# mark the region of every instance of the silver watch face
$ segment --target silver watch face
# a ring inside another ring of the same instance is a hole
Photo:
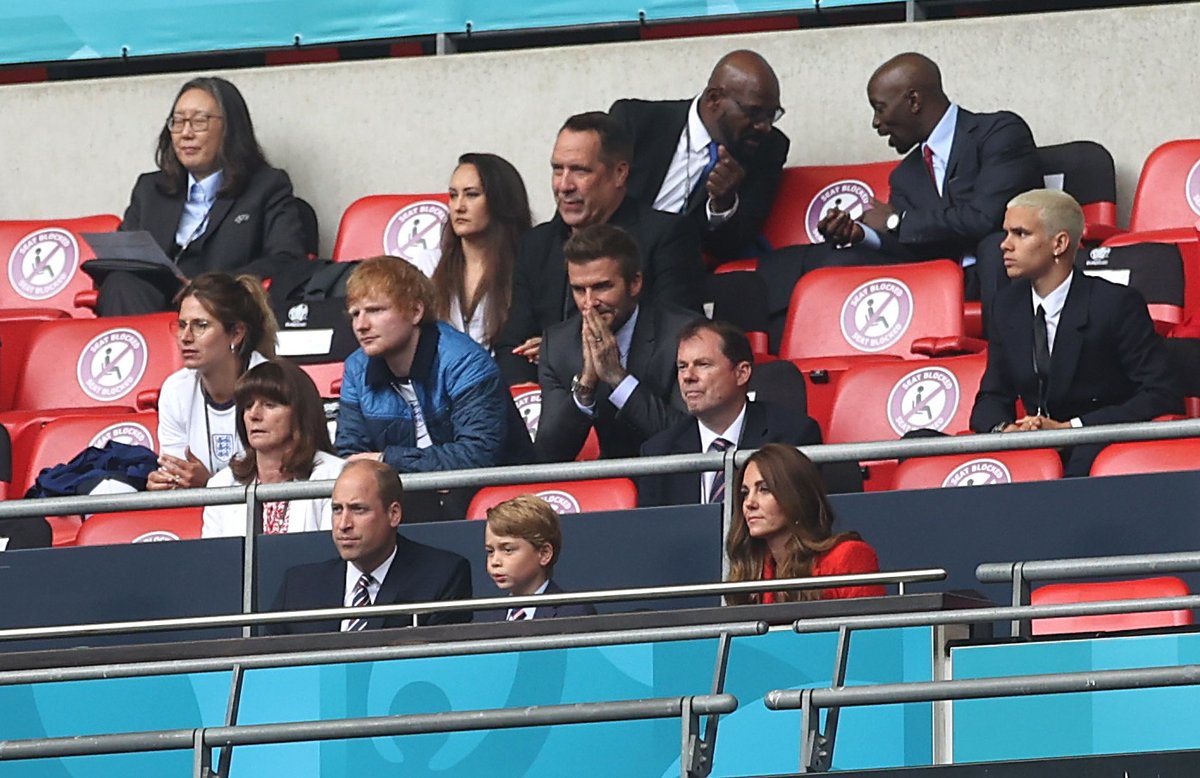
[[[899,213],[893,213],[888,218],[886,222],[886,226],[889,231],[895,231],[900,227],[901,217]]]

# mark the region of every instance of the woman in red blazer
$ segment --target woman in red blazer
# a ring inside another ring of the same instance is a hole
[[[768,444],[751,456],[738,474],[735,486],[741,499],[735,503],[735,517],[725,544],[730,566],[729,581],[758,580],[878,572],[879,566],[875,551],[854,532],[832,533],[833,516],[824,485],[814,464],[795,448],[780,444]],[[726,598],[729,604],[764,603],[886,595],[883,585],[732,595]]]

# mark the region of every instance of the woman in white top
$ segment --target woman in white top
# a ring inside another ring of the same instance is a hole
[[[233,276],[212,271],[195,277],[180,293],[177,339],[184,367],[167,377],[160,391],[158,438],[160,450],[159,468],[148,476],[147,488],[153,490],[203,487],[214,473],[226,466],[242,448],[235,430],[234,383],[248,370],[273,356],[277,325],[258,278],[250,275]]]
[[[513,270],[519,241],[532,222],[526,189],[520,175],[509,162],[494,154],[468,153],[460,157],[449,186],[450,217],[442,232],[440,263],[432,275],[438,316],[488,350],[503,326],[510,306]]]
[[[265,362],[251,369],[236,384],[237,435],[245,451],[233,459],[229,466],[214,475],[207,484],[212,487],[278,483],[300,480],[334,480],[345,463],[333,454],[324,415],[323,404],[314,383],[301,369],[288,362]],[[331,500],[320,498],[265,503],[263,507],[263,534],[331,530]],[[202,537],[245,535],[246,513],[244,504],[206,506],[203,515]]]

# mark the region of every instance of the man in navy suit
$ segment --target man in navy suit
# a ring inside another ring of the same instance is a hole
[[[386,463],[372,460],[349,461],[334,485],[332,497],[332,537],[340,558],[289,569],[273,610],[281,611],[469,599],[473,595],[469,563],[461,556],[406,539],[396,533],[402,518],[402,489],[397,471]],[[413,624],[410,615],[269,625],[267,634],[292,634],[402,627]],[[470,622],[470,611],[420,614],[418,625],[431,625]]]
[[[1033,190],[1011,200],[1004,222],[1006,236],[1001,244],[1004,266],[1015,283],[998,293],[989,325],[988,363],[971,416],[971,428],[978,432],[1020,432],[1150,420],[1159,415],[1182,412],[1183,404],[1161,339],[1156,333],[1142,296],[1135,290],[1075,271],[1072,265],[1084,224],[1081,208],[1068,194],[1051,190]],[[1064,451],[1064,473],[1069,476],[1086,476],[1101,445],[1083,445]],[[1027,414],[1017,419],[1014,405],[1019,397]]]
[[[629,195],[662,211],[685,214],[702,241],[705,251],[716,258],[731,259],[744,255],[752,247],[773,204],[789,148],[789,138],[774,126],[783,115],[778,78],[767,61],[755,51],[740,50],[724,55],[715,66],[703,91],[693,99],[652,101],[628,99],[617,100],[608,112],[630,132],[634,150],[628,178]]]
[[[771,403],[748,401],[748,389],[753,363],[752,351],[745,334],[732,324],[719,321],[697,320],[679,332],[676,364],[679,389],[690,415],[647,441],[641,447],[642,457],[727,450],[731,448],[757,448],[772,442],[800,445],[820,444],[821,434],[818,425],[810,417]],[[690,473],[644,477],[639,480],[639,505],[650,506],[720,502],[723,497],[724,475],[710,472],[701,474]]]
[[[898,153],[907,155],[890,176],[890,202],[875,201],[856,221],[849,212],[833,208],[817,224],[826,242],[808,247],[790,247],[764,257],[758,269],[767,277],[772,313],[778,318],[785,314],[792,287],[804,272],[818,267],[885,264],[947,258],[961,262],[966,272],[968,297],[982,300],[986,314],[997,291],[1009,283],[1000,256],[1001,227],[1007,202],[1018,193],[1043,185],[1032,134],[1023,119],[1012,112],[972,113],[952,103],[943,90],[940,71],[933,61],[918,53],[903,53],[882,64],[869,79],[867,94],[873,113],[872,126]]]

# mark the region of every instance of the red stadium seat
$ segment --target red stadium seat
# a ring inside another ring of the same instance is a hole
[[[1060,455],[1053,449],[1032,449],[1024,450],[912,458],[900,463],[895,472],[891,489],[904,490],[967,486],[978,486],[1020,482],[1033,482],[1060,479],[1063,471]]]
[[[1047,187],[1060,188],[1073,196],[1082,207],[1085,223],[1082,239],[1084,243],[1094,245],[1120,232],[1117,221],[1115,164],[1110,152],[1101,144],[1091,141],[1074,141],[1036,149]]]
[[[374,195],[361,198],[350,204],[341,218],[333,252],[334,261],[351,261],[382,255],[396,256],[406,259],[430,275],[439,258],[442,229],[448,218],[448,195],[443,192],[434,194],[392,195]]]
[[[470,520],[485,519],[487,510],[499,503],[522,494],[534,494],[547,502],[560,514],[583,513],[631,509],[637,507],[637,490],[633,481],[626,478],[613,478],[586,481],[554,482],[487,487],[478,491],[469,505],[466,518]]]
[[[95,314],[88,308],[76,308],[74,300],[76,294],[93,288],[92,279],[79,269],[82,262],[94,258],[94,254],[84,238],[83,233],[115,231],[120,224],[120,219],[112,214],[78,218],[11,221],[0,221],[0,256],[7,257],[6,271],[0,279],[0,309],[52,308],[71,312],[76,317],[90,318]]]
[[[307,363],[298,365],[313,381],[321,397],[334,398],[339,396],[344,367],[344,362],[334,362],[332,363]]]
[[[525,423],[531,439],[536,439],[536,435],[541,412],[541,392],[538,384],[530,382],[517,384],[510,386],[510,391],[517,409]],[[593,461],[599,459],[599,446],[597,437],[594,429],[590,430],[581,450],[576,457],[576,461]]]
[[[111,410],[76,410],[77,415],[69,415],[29,425],[13,442],[13,478],[9,495],[15,498],[24,495],[44,468],[68,462],[89,446],[101,447],[109,440],[141,445],[157,451],[156,433],[158,421],[157,412],[129,413],[127,409],[118,408]],[[58,546],[72,544],[81,524],[79,516],[53,516],[47,518],[53,532],[53,545]]]
[[[68,319],[39,323],[30,335],[28,355],[15,387],[12,406],[17,410],[39,410],[61,408],[134,406],[138,392],[160,388],[164,379],[182,365],[174,334],[176,318],[174,312],[148,315],[95,319]]]
[[[36,322],[69,318],[69,313],[56,309],[32,309],[0,311],[0,411],[11,408],[19,374],[28,354],[29,339],[34,329],[32,325]]]
[[[188,507],[182,508],[95,514],[82,523],[74,545],[83,546],[185,540],[201,538],[203,507]]]
[[[773,248],[795,245],[808,245],[824,240],[816,230],[817,221],[831,208],[836,206],[857,216],[868,207],[870,198],[886,201],[891,193],[888,178],[900,161],[842,165],[791,167],[784,169],[774,205],[763,226],[763,234]]]
[[[1200,215],[1200,139],[1170,140],[1152,151],[1142,168],[1130,216],[1129,232],[1140,232],[1190,227]]]
[[[1200,438],[1184,438],[1182,439],[1115,443],[1103,448],[1092,464],[1090,476],[1108,476],[1150,473],[1185,471],[1200,469]]]
[[[1067,583],[1046,585],[1033,590],[1030,599],[1032,605],[1043,605],[1118,600],[1130,600],[1182,596],[1190,594],[1186,583],[1177,577],[1167,576],[1139,580],[1092,583]],[[1189,609],[1167,611],[1044,619],[1034,619],[1031,625],[1032,635],[1109,632],[1192,625],[1194,616]]]
[[[986,364],[986,354],[976,354],[943,359],[890,361],[855,365],[845,372],[837,385],[825,443],[843,443],[894,440],[913,430],[929,429],[952,435],[969,430],[969,417]],[[863,486],[870,491],[890,489],[896,465],[893,461],[869,463]]]
[[[855,364],[912,358],[914,346],[920,339],[944,337],[940,348],[936,339],[930,351],[942,357],[982,348],[983,343],[964,337],[962,269],[948,260],[877,267],[851,267],[818,269],[803,276],[792,293],[778,356],[792,361],[810,378],[809,404],[811,416],[819,421],[829,417],[838,382],[848,367]]]

